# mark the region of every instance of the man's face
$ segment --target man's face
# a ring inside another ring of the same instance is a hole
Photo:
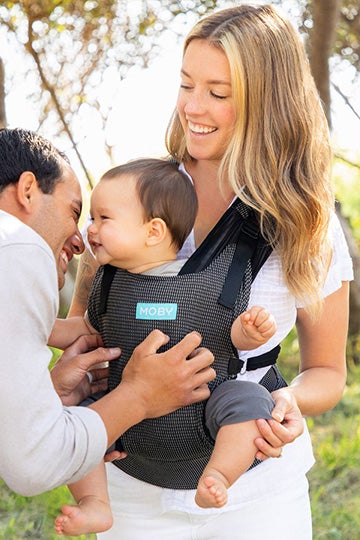
[[[80,185],[71,167],[64,160],[62,178],[56,185],[55,189],[52,194],[48,194],[40,193],[40,203],[33,221],[32,226],[44,239],[48,243],[54,254],[57,266],[59,290],[62,288],[65,282],[65,276],[68,265],[74,254],[79,254],[83,252],[84,246],[78,226],[82,205],[82,198]]]

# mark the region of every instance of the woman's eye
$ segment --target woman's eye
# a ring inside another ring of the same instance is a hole
[[[211,94],[214,98],[219,99],[225,99],[228,97],[225,95],[216,94],[215,92],[211,92]]]
[[[181,89],[186,90],[190,90],[191,88],[191,86],[185,84],[181,84],[180,87]]]

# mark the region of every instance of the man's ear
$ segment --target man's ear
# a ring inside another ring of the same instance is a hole
[[[153,218],[148,222],[147,227],[147,232],[146,245],[153,246],[157,245],[163,241],[166,236],[168,228],[166,224],[163,219],[159,218]]]
[[[18,201],[19,204],[26,213],[31,213],[32,205],[35,201],[35,197],[39,192],[39,188],[38,183],[34,174],[29,171],[25,171],[20,175],[19,180],[17,184],[17,188],[16,192]]]

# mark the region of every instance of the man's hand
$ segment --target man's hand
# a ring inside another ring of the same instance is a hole
[[[100,335],[82,335],[77,341],[67,348],[52,369],[51,374],[52,380],[56,391],[65,406],[77,405],[88,396],[96,392],[106,390],[107,386],[108,368],[91,368],[97,364],[110,361],[120,356],[121,350],[118,348],[108,349],[101,347],[102,343]],[[91,385],[87,373],[91,369],[92,381]]]
[[[158,349],[170,339],[159,330],[153,330],[144,341],[135,348],[132,356],[124,370],[121,384],[132,385],[134,389],[134,399],[141,400],[141,405],[145,413],[145,418],[157,417],[173,411],[182,406],[207,399],[210,393],[207,383],[214,379],[216,375],[214,369],[208,367],[213,363],[214,358],[211,352],[204,348],[198,348],[202,338],[197,332],[192,332],[186,335],[180,342],[164,353],[157,353]]]
[[[296,438],[302,434],[304,429],[303,418],[290,387],[285,387],[273,392],[272,396],[275,402],[275,406],[272,412],[273,420],[268,420],[260,419],[256,420],[257,426],[263,438],[255,439],[255,444],[259,450],[255,457],[262,460],[268,457],[280,457],[283,445],[293,442]]]

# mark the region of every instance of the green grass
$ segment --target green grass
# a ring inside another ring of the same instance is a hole
[[[317,462],[309,475],[313,516],[314,540],[355,540],[360,537],[360,368],[351,359],[358,356],[359,343],[356,342],[349,354],[349,370],[348,383],[342,400],[333,410],[313,419],[308,419],[316,460]],[[52,540],[59,539],[53,529],[53,522],[62,504],[72,500],[67,488],[63,487],[33,498],[25,498],[12,493],[4,484],[0,484],[0,540]],[[296,374],[298,362],[298,351],[296,338],[292,333],[284,342],[279,364],[288,381]],[[95,540],[95,535],[72,537],[83,540]]]
[[[0,540],[23,540],[27,539],[38,540],[48,540],[59,539],[53,528],[54,519],[59,512],[61,505],[72,500],[67,488],[63,487],[54,490],[45,494],[30,498],[18,496],[12,492],[2,483],[0,487]],[[95,539],[94,535],[84,535],[76,537],[83,540],[88,539]]]
[[[352,346],[348,348],[348,381],[342,400],[334,409],[314,418],[308,418],[307,422],[310,430],[316,462],[309,474],[310,490],[313,519],[313,534],[314,540],[355,540],[360,537],[360,396],[360,366],[353,361],[354,358],[358,359],[359,339],[353,341]],[[288,381],[295,376],[298,364],[298,351],[296,337],[291,333],[284,342],[279,364]]]
[[[317,462],[309,475],[314,527],[314,538],[329,540],[333,539],[354,540],[360,536],[360,515],[359,510],[360,500],[360,386],[358,382],[360,378],[360,366],[349,369],[348,384],[343,399],[333,410],[326,413],[317,418],[308,420]]]

